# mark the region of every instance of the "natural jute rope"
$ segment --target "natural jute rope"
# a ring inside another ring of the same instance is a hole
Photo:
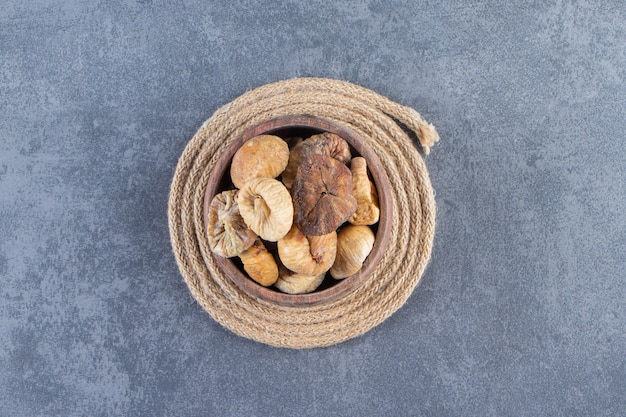
[[[435,224],[435,205],[433,191],[425,164],[410,137],[397,121],[416,134],[425,153],[438,139],[437,131],[414,110],[398,104],[372,91],[347,82],[318,78],[296,78],[265,85],[248,92],[218,110],[205,122],[186,147],[178,163],[171,187],[168,212],[171,240],[179,268],[194,297],[213,318],[236,334],[275,346],[294,348],[306,348],[332,345],[362,334],[383,321],[403,305],[420,280],[431,254]],[[388,246],[380,262],[364,283],[345,296],[329,303],[306,307],[288,307],[253,298],[239,289],[216,265],[211,254],[203,223],[203,199],[210,172],[220,156],[235,138],[254,125],[278,116],[309,114],[329,119],[352,130],[371,146],[380,158],[390,180],[394,200],[393,209],[394,222]]]

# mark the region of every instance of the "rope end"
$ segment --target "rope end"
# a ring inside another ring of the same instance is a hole
[[[430,150],[430,147],[434,145],[440,139],[438,134],[435,128],[432,124],[428,124],[424,123],[419,125],[419,132],[416,132],[421,145],[425,154],[429,154]]]

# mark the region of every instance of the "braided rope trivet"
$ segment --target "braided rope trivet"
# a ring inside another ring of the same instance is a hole
[[[414,110],[400,105],[372,91],[347,82],[318,78],[297,78],[265,85],[246,93],[219,109],[205,122],[186,147],[178,163],[171,187],[168,214],[171,240],[179,268],[194,297],[213,318],[236,334],[275,346],[294,348],[306,348],[332,345],[362,334],[380,323],[402,306],[420,280],[431,254],[435,224],[435,205],[433,191],[426,167],[412,140],[396,122],[400,122],[416,134],[424,151],[428,153],[429,148],[438,138],[437,131]],[[306,307],[293,307],[278,305],[254,298],[243,292],[224,275],[214,262],[204,230],[203,215],[203,199],[209,176],[218,158],[237,136],[258,123],[281,116],[307,114],[326,118],[350,128],[372,147],[380,158],[391,181],[391,193],[394,197],[393,214],[394,222],[388,246],[380,262],[364,283],[345,296],[329,303]]]

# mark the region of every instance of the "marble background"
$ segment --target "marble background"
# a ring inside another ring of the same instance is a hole
[[[619,1],[417,1],[180,1],[0,1],[0,416],[540,416],[619,416],[626,410],[626,3]],[[169,186],[179,156],[194,132],[215,109],[257,85],[297,76],[333,77],[362,85],[418,110],[438,128],[442,139],[426,158],[438,202],[438,227],[431,262],[419,287],[396,314],[365,335],[331,348],[300,351],[272,348],[234,335],[220,326],[194,302],[179,272],[170,246],[166,214]]]

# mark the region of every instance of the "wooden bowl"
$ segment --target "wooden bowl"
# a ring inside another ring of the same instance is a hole
[[[354,157],[360,155],[366,159],[379,196],[380,220],[373,228],[376,238],[373,248],[359,272],[342,280],[334,280],[328,273],[322,285],[313,293],[294,295],[283,293],[272,287],[263,287],[251,279],[246,275],[238,258],[225,258],[212,254],[223,274],[229,278],[243,291],[257,298],[282,305],[291,306],[308,306],[331,302],[357,288],[373,270],[387,246],[392,226],[392,198],[389,180],[379,159],[372,149],[352,131],[327,119],[309,115],[295,115],[275,118],[254,126],[246,131],[231,144],[217,162],[210,175],[205,194],[203,215],[206,234],[209,206],[213,197],[221,191],[234,188],[230,182],[230,166],[233,155],[247,140],[262,134],[270,134],[285,138],[297,136],[306,138],[312,135],[326,131],[339,135],[348,142]]]

